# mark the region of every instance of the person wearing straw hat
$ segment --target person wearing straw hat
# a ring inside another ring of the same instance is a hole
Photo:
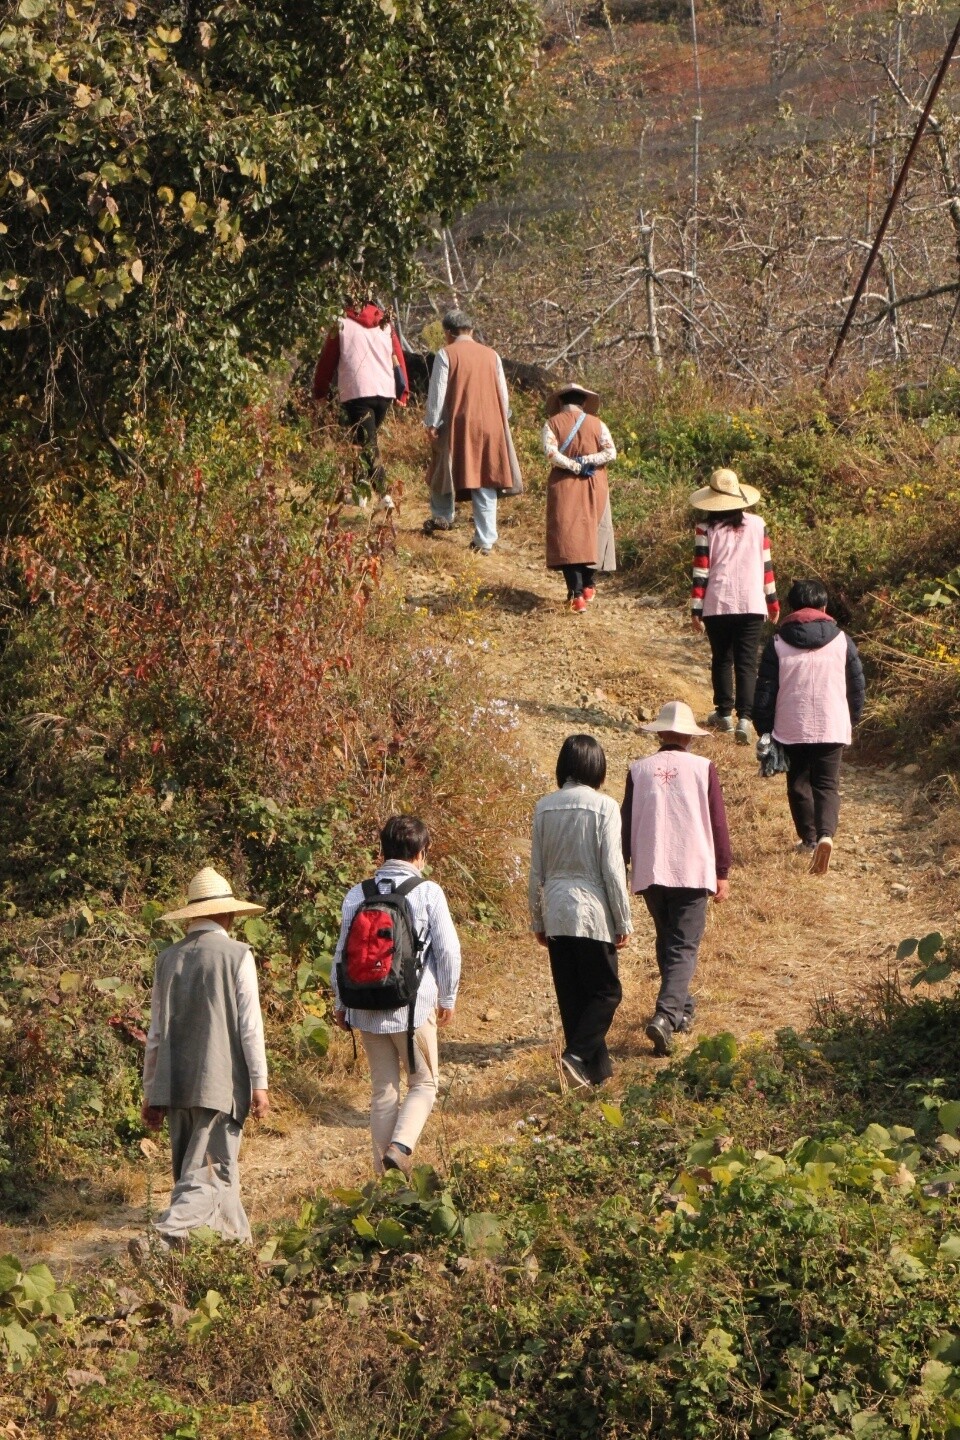
[[[599,394],[573,382],[556,389],[546,402],[547,419],[542,432],[543,450],[552,467],[548,479],[546,513],[546,567],[563,572],[567,586],[567,599],[572,613],[583,613],[594,596],[596,571],[615,571],[616,561],[606,466],[616,459],[616,449],[607,426],[599,418]]]
[[[621,812],[623,855],[631,871],[632,890],[643,897],[656,931],[656,956],[661,982],[654,1015],[645,1030],[658,1056],[671,1053],[674,1033],[690,1030],[696,1004],[689,990],[695,973],[711,894],[718,904],[728,899],[731,850],[725,807],[717,770],[708,758],[690,752],[694,738],[710,734],[697,725],[691,708],[681,701],[664,703],[656,720],[640,728],[659,737],[659,751],[630,764]]]
[[[238,1158],[243,1125],[248,1113],[263,1119],[269,1108],[267,1066],[255,960],[247,943],[230,938],[229,930],[236,918],[261,914],[264,907],[235,897],[229,880],[209,866],[191,879],[186,904],[163,915],[163,920],[185,924],[186,935],[159,955],[155,970],[143,1078],[143,1121],[156,1131],[166,1118],[170,1135],[174,1184],[168,1208],[153,1221],[162,1243],[184,1243],[189,1232],[204,1225],[225,1238],[250,1242],[250,1226],[240,1198]],[[145,1242],[137,1242],[136,1259],[146,1252]]]
[[[708,484],[691,494],[690,505],[700,514],[696,525],[691,600],[692,626],[700,634],[705,628],[711,649],[714,709],[705,723],[721,732],[734,731],[737,744],[749,744],[760,638],[765,618],[776,624],[779,611],[769,538],[763,520],[748,512],[760,499],[760,491],[741,482],[735,471],[723,468],[713,471]],[[731,716],[737,710],[736,728]]]

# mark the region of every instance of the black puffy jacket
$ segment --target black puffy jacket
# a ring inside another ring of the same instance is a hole
[[[800,650],[817,650],[830,643],[841,631],[839,625],[822,611],[802,610],[793,613],[780,627],[778,633],[786,643]],[[764,648],[760,664],[753,710],[753,722],[758,734],[768,733],[773,729],[779,685],[779,661],[773,637]],[[862,717],[865,703],[865,680],[862,664],[855,644],[850,636],[846,634],[846,694],[852,724],[856,725]]]

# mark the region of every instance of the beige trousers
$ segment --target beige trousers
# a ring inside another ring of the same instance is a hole
[[[380,1035],[360,1030],[359,1034],[369,1062],[372,1086],[371,1113],[371,1130],[374,1168],[377,1174],[383,1172],[383,1154],[390,1143],[395,1140],[413,1150],[435,1103],[438,1086],[437,1016],[433,1012],[415,1034],[416,1069],[412,1076],[408,1073],[407,1032]],[[407,1075],[407,1091],[402,1103],[400,1099],[401,1068]]]

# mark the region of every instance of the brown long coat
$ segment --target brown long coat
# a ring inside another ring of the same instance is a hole
[[[598,468],[592,477],[581,477],[555,466],[548,477],[546,517],[546,560],[548,568],[555,569],[567,564],[596,565],[604,559],[599,550],[599,531],[609,506],[609,492],[606,468]],[[588,414],[565,452],[572,459],[599,452],[602,447],[600,420]],[[563,445],[579,418],[577,413],[560,412],[548,421],[559,446]],[[605,569],[615,566],[600,564]]]
[[[520,471],[497,379],[497,356],[493,349],[472,340],[460,339],[447,346],[449,369],[440,439],[431,465],[430,486],[434,494],[449,494],[452,489],[458,499],[468,499],[471,492],[482,487],[517,494],[523,490]]]

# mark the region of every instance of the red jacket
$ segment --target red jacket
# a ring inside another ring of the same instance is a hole
[[[325,399],[330,393],[340,360],[340,336],[339,327],[335,327],[329,334],[325,343],[314,374],[312,391],[315,401]],[[367,328],[371,328],[381,325],[385,317],[385,312],[371,302],[358,311],[348,307],[344,313],[350,319]],[[397,404],[406,405],[409,397],[409,383],[403,351],[395,330],[390,325],[390,332],[395,363],[402,378],[402,393],[397,399]]]

